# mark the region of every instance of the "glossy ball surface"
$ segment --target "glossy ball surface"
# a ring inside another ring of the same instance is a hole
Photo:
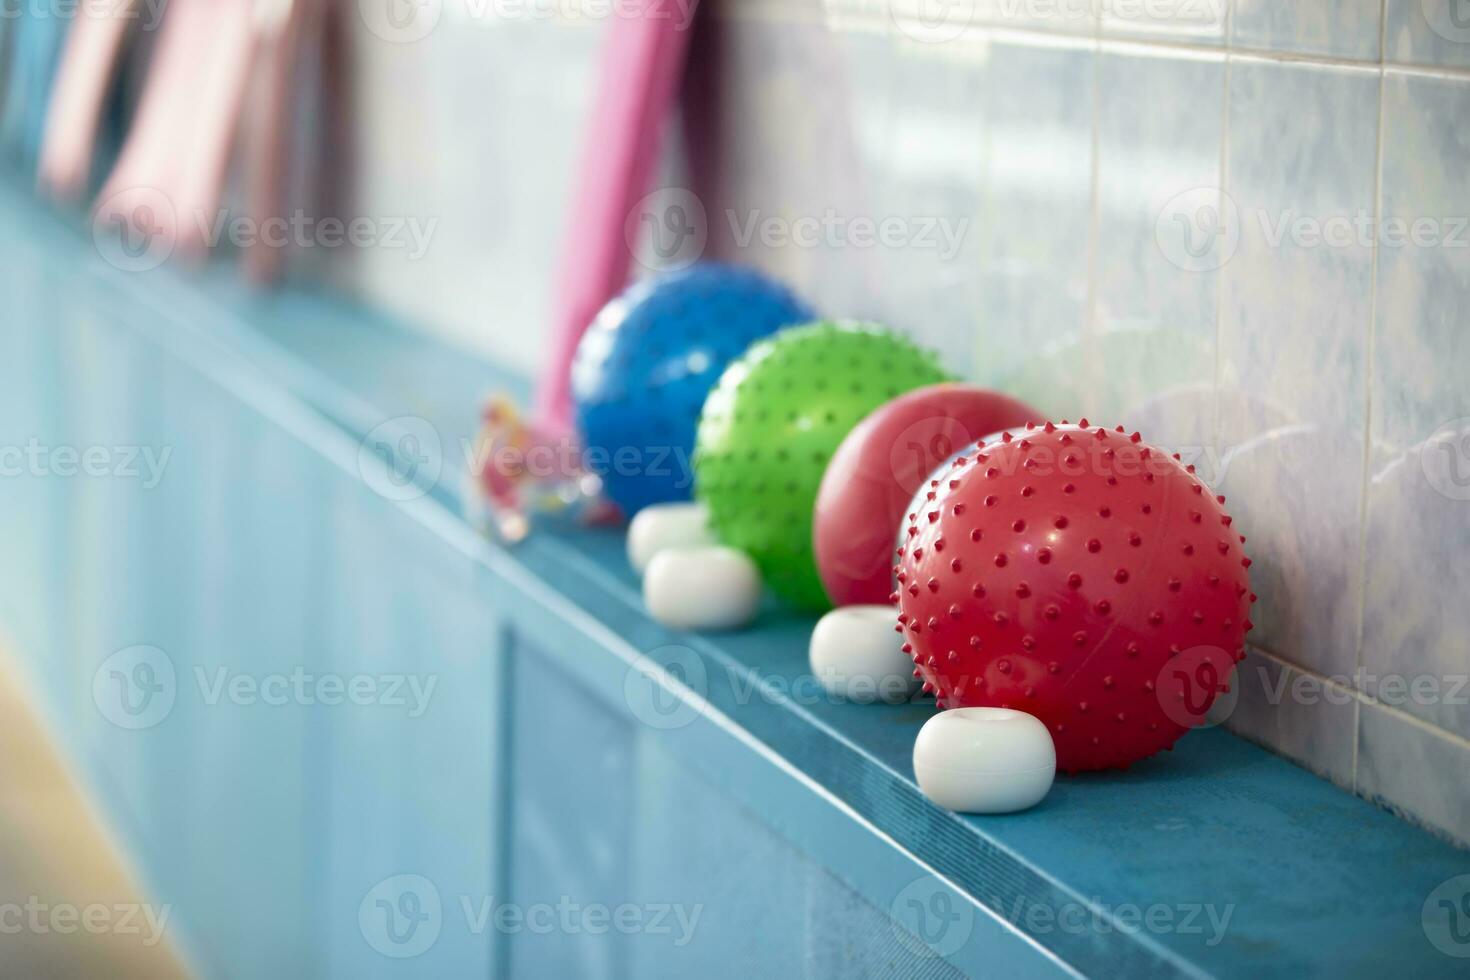
[[[1200,724],[1242,655],[1251,602],[1244,543],[1218,498],[1186,466],[1134,433],[1088,425],[1032,426],[960,455],[937,471],[912,502],[897,569],[899,617],[917,673],[943,706],[1009,707],[1037,716],[1053,735],[1060,770],[1073,771],[1124,767],[1171,745],[1187,730]]]
[[[958,450],[986,436],[1045,417],[1031,407],[998,392],[964,384],[946,383],[917,389],[892,400],[869,414],[841,443],[822,480],[815,507],[813,544],[819,573],[830,600],[837,605],[887,603],[892,590],[892,545],[913,494],[928,480],[931,472]]]
[[[708,505],[715,533],[722,542],[751,554],[771,589],[800,608],[825,609],[830,605],[817,573],[812,546],[813,506],[825,468],[844,437],[871,411],[902,393],[946,379],[935,357],[888,330],[869,324],[822,322],[789,329],[755,345],[728,369],[708,399],[700,421],[695,458],[697,496]]]
[[[729,362],[743,354],[752,342],[786,326],[811,319],[812,312],[785,287],[749,268],[709,263],[638,283],[604,307],[583,337],[572,366],[572,393],[587,468],[602,477],[605,492],[629,517],[650,504],[689,499],[692,491],[691,459],[698,417],[707,395]]]

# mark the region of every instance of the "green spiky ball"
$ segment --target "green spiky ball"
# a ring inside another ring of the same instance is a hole
[[[891,332],[871,324],[823,321],[787,329],[757,343],[728,367],[704,405],[697,433],[694,467],[697,498],[708,507],[715,532],[722,543],[750,554],[773,591],[800,607],[822,610],[830,605],[817,573],[812,546],[813,506],[826,465],[846,434],[873,410],[902,393],[949,379],[935,356]]]

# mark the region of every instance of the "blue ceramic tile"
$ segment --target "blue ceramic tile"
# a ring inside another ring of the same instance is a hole
[[[1227,244],[1222,302],[1220,446],[1231,462],[1221,485],[1255,562],[1250,575],[1259,596],[1252,642],[1316,673],[1347,679],[1357,660],[1360,499],[1364,473],[1366,355],[1371,313],[1372,251],[1355,231],[1359,221],[1370,220],[1374,203],[1378,80],[1372,72],[1242,59],[1232,63],[1229,122]]]
[[[1173,53],[1141,54],[1132,48],[1117,50],[1104,47],[1099,65],[1098,210],[1095,298],[1085,361],[1093,388],[1085,407],[1091,416],[1140,428],[1148,438],[1181,451],[1204,444],[1205,432],[1212,430],[1216,340],[1219,269],[1189,261],[1187,236],[1197,235],[1185,212],[1201,199],[1218,197],[1223,132],[1224,64],[1220,57]]]
[[[1459,67],[1470,67],[1470,14],[1462,0],[1386,0],[1384,39],[1385,60],[1396,63]]]
[[[1463,165],[1470,156],[1470,136],[1459,122],[1470,118],[1470,81],[1390,73],[1385,79],[1383,193],[1373,374],[1372,420],[1373,474],[1369,485],[1363,647],[1364,686],[1371,690],[1384,683],[1408,687],[1397,703],[1407,712],[1464,736],[1470,736],[1470,693],[1461,682],[1470,672],[1470,652],[1462,639],[1470,630],[1470,606],[1445,598],[1470,592],[1470,571],[1464,560],[1464,545],[1470,538],[1470,391],[1463,382],[1470,349],[1462,312],[1470,302],[1470,188]]]
[[[1231,17],[1231,46],[1285,52],[1304,53],[1375,62],[1379,59],[1382,0],[1235,0]]]

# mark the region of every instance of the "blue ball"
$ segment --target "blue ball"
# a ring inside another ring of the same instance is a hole
[[[730,362],[740,357],[753,342],[782,328],[810,320],[815,314],[786,288],[751,269],[704,262],[677,273],[637,283],[604,307],[581,340],[572,368],[572,393],[589,469],[603,477],[605,492],[629,517],[649,504],[690,499],[693,486],[692,456],[698,419],[706,397]]]

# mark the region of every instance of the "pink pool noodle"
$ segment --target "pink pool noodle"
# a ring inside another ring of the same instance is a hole
[[[631,258],[623,233],[628,214],[649,190],[657,164],[660,136],[675,101],[691,31],[694,2],[684,7],[672,0],[643,0],[639,17],[613,17],[606,43],[595,105],[582,154],[580,184],[575,197],[558,282],[559,291],[550,350],[538,388],[536,414],[539,426],[548,432],[563,433],[571,427],[569,384],[570,365],[583,332],[598,310],[626,285]]]

